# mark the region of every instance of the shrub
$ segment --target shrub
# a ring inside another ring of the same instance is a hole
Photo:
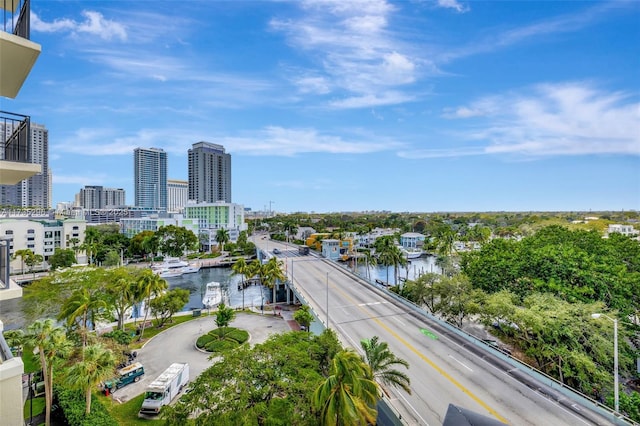
[[[199,337],[196,342],[196,346],[201,349],[205,347],[208,343],[215,339],[217,337],[210,335],[212,334],[206,334]]]
[[[83,392],[62,388],[56,389],[58,403],[66,420],[66,424],[78,426],[118,426],[118,422],[112,417],[103,404],[95,398],[91,402],[91,411],[89,415],[85,415],[85,398]]]
[[[118,343],[124,345],[129,345],[131,342],[133,338],[130,333],[127,332],[122,330],[116,330],[106,333],[103,334],[104,337],[110,338],[114,340]]]
[[[249,338],[249,334],[246,330],[236,329],[231,329],[226,336],[227,339],[231,339],[241,344],[245,343]]]
[[[234,349],[238,347],[238,343],[234,341],[226,340],[213,340],[204,348],[210,352],[222,352]]]

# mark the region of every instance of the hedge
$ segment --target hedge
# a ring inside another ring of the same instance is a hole
[[[56,388],[57,401],[62,412],[67,424],[77,426],[118,426],[116,419],[112,417],[103,404],[95,398],[92,399],[91,407],[91,411],[89,415],[85,415],[86,402],[83,391],[74,390],[63,388]]]
[[[217,337],[210,334],[206,334],[199,337],[196,342],[196,346],[201,349],[203,348],[210,342]]]
[[[210,352],[221,352],[229,350],[234,349],[238,347],[238,343],[234,341],[224,340],[213,340],[204,348]]]

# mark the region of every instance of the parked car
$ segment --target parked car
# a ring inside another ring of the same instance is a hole
[[[141,363],[137,362],[132,364],[118,370],[118,375],[114,378],[105,382],[104,385],[104,391],[107,395],[122,387],[134,382],[138,382],[144,373],[144,368]]]

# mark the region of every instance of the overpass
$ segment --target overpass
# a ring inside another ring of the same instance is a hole
[[[277,256],[286,266],[288,302],[291,293],[310,306],[320,321],[335,330],[343,344],[361,352],[360,341],[377,335],[399,357],[409,361],[412,393],[408,394],[397,388],[385,388],[386,400],[405,425],[442,425],[449,403],[512,425],[625,425],[630,423],[614,415],[610,410],[477,339],[380,287],[366,281],[335,263],[313,255],[299,256],[297,248],[269,240],[269,249],[277,247],[280,252]],[[268,242],[256,239],[257,246],[264,251]]]

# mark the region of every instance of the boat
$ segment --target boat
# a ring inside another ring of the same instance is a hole
[[[190,267],[189,263],[176,258],[167,257],[161,264],[152,265],[152,269],[162,278],[169,278],[181,276],[185,273],[185,268]],[[189,272],[196,272],[199,270],[199,266],[197,270],[189,270]]]
[[[185,266],[182,269],[183,274],[193,273],[197,273],[201,269],[201,265],[200,264],[195,262],[190,262],[192,263],[189,263]]]
[[[211,308],[219,304],[222,300],[222,295],[221,286],[219,282],[212,281],[206,284],[206,289],[205,294],[202,301],[203,305],[207,308]]]
[[[424,253],[421,249],[417,248],[402,248],[401,250],[406,258],[409,259],[413,259],[421,257]]]
[[[169,278],[178,277],[183,275],[183,270],[180,268],[153,268],[153,271],[158,274],[160,278]]]

